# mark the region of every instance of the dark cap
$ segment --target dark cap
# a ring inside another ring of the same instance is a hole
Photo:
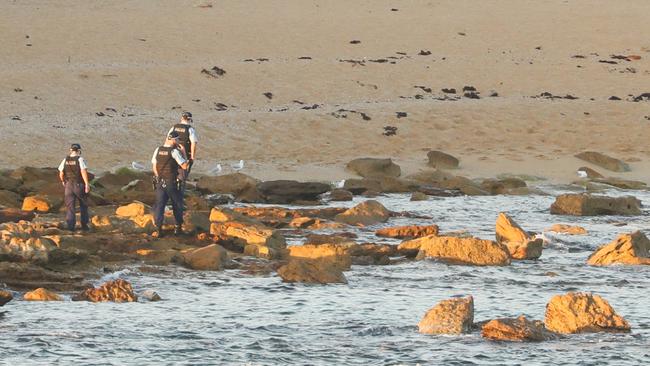
[[[183,117],[181,118],[187,119],[191,119],[192,117],[192,113],[188,111],[184,111],[186,112],[183,112],[181,116]]]
[[[70,150],[75,151],[81,150],[81,148],[80,144],[76,143],[73,143],[70,148]]]
[[[175,131],[171,131],[173,132],[169,133],[167,138],[170,139],[175,139],[179,138],[179,133]]]

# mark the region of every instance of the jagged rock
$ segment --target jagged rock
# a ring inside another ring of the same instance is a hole
[[[587,263],[590,265],[600,266],[616,264],[635,265],[650,265],[650,241],[641,231],[636,231],[630,234],[624,234],[620,235],[612,242],[600,247],[588,258]]]
[[[353,199],[353,193],[347,190],[343,189],[335,189],[330,192],[330,193],[329,197],[330,201],[352,201]]]
[[[38,288],[38,289],[28,292],[24,296],[24,300],[29,301],[63,301],[63,297],[55,293],[44,288]]]
[[[472,330],[474,315],[474,304],[472,295],[462,298],[454,298],[441,301],[432,308],[426,312],[423,318],[418,324],[419,332],[425,334],[459,334],[468,333]]]
[[[428,165],[434,168],[441,169],[453,169],[458,168],[459,164],[459,160],[453,156],[443,152],[439,151],[430,151],[427,153],[428,161]]]
[[[217,238],[217,242],[227,248],[242,252],[247,255],[270,259],[274,259],[282,257],[284,248],[286,248],[286,241],[283,235],[279,232],[265,226],[259,223],[230,221],[228,222],[216,222],[211,224],[210,233]]]
[[[578,168],[577,171],[581,171],[585,173],[587,177],[587,178],[591,179],[600,178],[604,178],[604,176],[595,170],[591,168],[582,166],[584,167],[582,167]]]
[[[149,183],[151,182],[152,173],[149,172],[137,171],[126,168],[122,168],[113,173],[107,172],[94,180],[94,185],[98,187],[105,188],[120,189],[128,184],[137,180]]]
[[[0,207],[11,208],[20,208],[22,205],[22,199],[20,195],[11,191],[5,190],[0,190]]]
[[[323,259],[291,259],[287,264],[279,268],[277,272],[284,282],[288,282],[317,283],[321,284],[336,283],[348,283],[339,265],[329,260]]]
[[[11,292],[4,290],[0,290],[0,307],[5,305],[7,303],[13,299],[13,296]]]
[[[63,195],[63,189],[58,179],[58,170],[54,168],[21,167],[14,170],[10,173],[9,177],[19,181],[21,185],[13,191],[25,195]]]
[[[503,341],[517,341],[538,342],[548,340],[555,339],[557,335],[545,329],[543,322],[539,321],[531,321],[522,315],[517,318],[506,318],[494,319],[484,324],[481,333],[482,337],[492,340]]]
[[[419,259],[432,258],[453,264],[473,265],[484,266],[492,265],[501,266],[510,264],[510,255],[507,248],[503,245],[489,240],[483,240],[476,238],[462,238],[443,236],[441,237],[432,235],[401,243],[405,245],[410,245],[414,246],[419,245],[419,251],[416,258]]]
[[[217,193],[222,194],[231,194],[235,196],[236,200],[247,202],[256,202],[260,200],[259,193],[256,187],[259,182],[257,179],[241,173],[235,173],[217,176],[201,176],[197,182],[197,188],[203,193],[208,193],[213,194]]]
[[[265,201],[269,203],[280,204],[288,204],[300,201],[318,201],[321,194],[331,191],[330,185],[322,183],[312,182],[300,182],[289,180],[265,181],[257,185],[257,190]]]
[[[212,244],[207,246],[182,253],[183,261],[184,265],[191,269],[200,270],[218,270],[222,269],[223,265],[228,259],[228,254],[224,248],[216,244]]]
[[[582,227],[563,224],[554,224],[553,226],[546,230],[548,231],[560,233],[568,235],[583,235],[587,234],[587,230]]]
[[[424,201],[428,200],[428,195],[422,192],[413,192],[410,198],[410,201],[414,202],[415,201]]]
[[[366,226],[389,221],[390,213],[379,201],[369,200],[361,203],[335,216],[336,221],[352,225]]]
[[[630,171],[629,165],[624,162],[620,160],[606,155],[598,152],[586,151],[575,155],[576,158],[586,161],[611,171],[618,172],[625,172]]]
[[[390,177],[399,177],[401,174],[401,169],[397,164],[393,163],[392,159],[366,158],[361,158],[350,161],[345,168],[365,178]]]
[[[564,295],[555,295],[546,306],[545,323],[546,328],[551,331],[565,334],[607,331],[616,332],[629,332],[631,328],[628,322],[622,317],[617,314],[607,301],[597,295],[586,293],[576,293],[570,292]]]
[[[118,207],[116,210],[116,215],[120,217],[132,217],[141,216],[151,211],[150,207],[141,202],[135,202]]]
[[[391,227],[380,229],[375,232],[375,235],[382,237],[387,237],[401,239],[412,239],[426,236],[431,235],[438,235],[439,229],[437,225],[427,225],[425,226],[412,225],[408,226]]]
[[[35,211],[45,213],[56,210],[60,207],[62,203],[62,199],[58,197],[44,196],[29,196],[24,199],[22,206],[22,211]]]
[[[524,260],[527,259],[537,259],[541,256],[543,247],[543,242],[542,238],[536,239],[525,231],[505,213],[500,213],[496,222],[496,242],[503,244],[508,248],[511,258]]]
[[[77,295],[72,298],[73,301],[108,302],[106,301],[119,302],[137,302],[137,297],[134,293],[130,283],[122,279],[118,279],[113,281],[109,281],[97,288],[88,289]]]
[[[31,262],[46,263],[48,260],[48,255],[56,246],[52,240],[43,236],[29,224],[17,223],[15,224],[4,224],[0,233],[0,260],[4,260],[20,262]]]
[[[335,266],[336,266],[342,270],[349,270],[351,265],[351,257],[348,251],[349,246],[344,244],[321,244],[317,245],[307,245],[291,246],[287,247],[290,259],[317,259],[330,261]]]
[[[583,216],[610,215],[641,215],[641,202],[634,197],[630,196],[618,197],[614,198],[610,197],[587,194],[564,194],[557,197],[550,210],[551,214]]]

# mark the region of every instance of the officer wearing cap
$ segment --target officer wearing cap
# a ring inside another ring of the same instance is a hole
[[[172,130],[167,136],[164,145],[157,148],[154,152],[151,162],[152,162],[155,182],[156,201],[153,207],[154,220],[157,230],[158,238],[163,236],[162,228],[164,217],[164,212],[166,204],[170,199],[172,205],[173,213],[176,223],[176,227],[174,233],[178,235],[182,234],[183,214],[183,196],[178,183],[179,172],[188,168],[189,163],[184,154],[183,149],[179,140],[179,134]]]
[[[186,160],[188,158],[189,166],[184,175],[183,180],[187,179],[193,163],[196,158],[196,150],[198,141],[198,137],[195,129],[192,125],[193,121],[191,112],[186,111],[182,113],[180,123],[176,124],[169,130],[168,134],[172,132],[178,133],[180,142],[183,147],[186,154]]]
[[[89,178],[88,179],[87,165],[83,157],[81,157],[81,146],[75,143],[71,145],[69,154],[61,163],[58,168],[59,172],[59,178],[64,187],[64,198],[66,209],[66,224],[68,230],[73,231],[76,225],[76,218],[75,209],[76,201],[79,202],[81,226],[82,231],[88,231],[89,216],[88,211],[87,196],[90,191]]]

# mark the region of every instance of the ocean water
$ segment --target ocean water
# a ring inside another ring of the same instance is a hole
[[[650,266],[629,266],[591,267],[584,264],[591,251],[622,233],[650,228],[648,211],[637,217],[602,216],[593,218],[553,216],[548,213],[553,196],[506,196],[438,198],[423,202],[409,202],[409,195],[391,195],[377,198],[390,209],[431,216],[433,220],[396,218],[385,224],[363,229],[350,229],[360,236],[359,241],[392,242],[374,237],[373,233],[378,227],[408,224],[437,223],[442,231],[467,230],[476,237],[493,238],[495,220],[499,212],[507,212],[526,230],[541,232],[555,223],[578,224],[588,229],[586,237],[544,233],[548,243],[540,260],[515,262],[509,267],[454,266],[432,261],[407,262],[388,266],[355,266],[346,274],[349,283],[345,285],[284,284],[277,275],[251,276],[236,270],[217,272],[196,272],[174,267],[164,267],[155,273],[139,272],[136,266],[111,275],[131,281],[136,291],[153,289],[163,297],[164,301],[120,304],[75,302],[41,303],[14,300],[0,309],[0,365],[92,364],[97,365],[286,365],[619,365],[650,365]],[[540,343],[509,343],[486,341],[477,333],[460,336],[431,336],[417,333],[417,323],[427,310],[441,300],[457,295],[472,294],[475,300],[475,321],[522,315],[543,321],[545,306],[551,297],[568,291],[590,291],[603,296],[634,328],[628,335],[607,333],[571,335],[559,340]],[[649,207],[650,193],[632,192]],[[561,188],[542,187],[553,194],[561,193]]]

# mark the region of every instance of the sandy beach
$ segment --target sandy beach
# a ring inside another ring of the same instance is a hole
[[[632,172],[610,175],[650,182],[649,139],[650,103],[637,97],[650,91],[649,3],[645,1],[449,1],[170,1],[29,1],[0,2],[0,121],[3,126],[0,168],[23,166],[56,166],[72,141],[83,145],[92,170],[100,171],[149,160],[152,152],[184,109],[192,112],[201,139],[196,170],[205,172],[216,165],[246,160],[245,172],[261,179],[333,180],[351,176],[343,169],[347,161],[359,157],[391,157],[402,166],[404,175],[426,169],[426,152],[436,148],[461,158],[460,174],[472,177],[492,177],[501,173],[530,174],[566,183],[576,179],[575,169],[586,164],[572,156],[587,149],[606,153],[630,163]],[[463,96],[465,86],[475,87],[479,99]],[[395,136],[384,136],[386,126],[397,127]]]

